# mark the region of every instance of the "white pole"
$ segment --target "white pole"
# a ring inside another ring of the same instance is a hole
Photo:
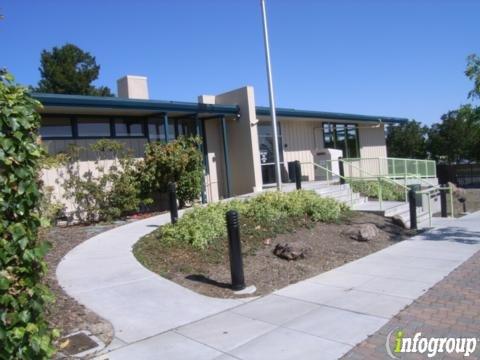
[[[273,135],[274,156],[274,160],[276,172],[276,177],[277,189],[281,190],[282,183],[281,174],[280,159],[278,139],[276,112],[274,94],[273,86],[271,65],[269,43],[268,29],[267,22],[265,0],[261,0],[261,4],[263,21],[264,40],[265,46],[265,51],[267,72],[269,93],[270,110],[272,119]]]

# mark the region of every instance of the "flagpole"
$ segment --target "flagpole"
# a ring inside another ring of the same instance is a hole
[[[273,135],[274,156],[277,190],[281,190],[282,184],[280,161],[279,147],[278,140],[278,133],[275,102],[274,95],[272,75],[268,31],[266,11],[265,0],[260,0],[262,9],[263,27],[265,48],[265,52],[267,73],[269,94],[270,110],[272,119]]]

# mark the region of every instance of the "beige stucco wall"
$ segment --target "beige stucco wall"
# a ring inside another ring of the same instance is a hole
[[[282,131],[283,149],[284,162],[286,168],[288,162],[297,160],[310,163],[315,162],[315,152],[316,148],[314,132],[316,128],[320,128],[321,123],[319,122],[294,120],[280,121],[281,131]],[[302,176],[308,177],[308,180],[314,180],[315,174],[313,165],[302,164]]]
[[[262,182],[258,138],[256,113],[253,87],[248,86],[215,96],[215,104],[235,104],[239,106],[240,110],[240,119],[227,119],[228,152],[231,168],[231,179],[232,195],[239,195],[262,190]]]
[[[318,163],[319,159],[316,155],[318,149],[323,149],[323,140],[322,121],[339,122],[326,119],[311,120],[287,119],[280,119],[284,147],[283,149],[285,164],[290,161],[298,160],[302,162],[314,162]],[[385,158],[387,155],[385,137],[383,123],[379,126],[375,124],[359,123],[359,138],[360,156],[363,158]],[[362,167],[362,173],[365,177],[366,172],[379,175],[388,173],[388,167],[386,161],[366,160],[352,162],[353,166],[344,168],[347,176],[361,176],[360,171],[356,169]],[[310,180],[315,180],[315,171],[313,166],[309,165],[302,165],[302,175],[306,176]]]
[[[225,171],[223,151],[222,131],[220,119],[209,119],[205,121],[205,136],[207,144],[207,149],[208,173],[205,177],[205,183],[208,202],[215,202],[226,196]]]

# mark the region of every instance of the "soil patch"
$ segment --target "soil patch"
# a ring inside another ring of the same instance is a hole
[[[396,225],[389,219],[373,214],[354,212],[337,224],[315,223],[306,223],[301,226],[296,226],[294,230],[272,238],[252,235],[242,235],[242,247],[246,285],[255,285],[257,289],[255,295],[263,295],[355,260],[394,244],[413,235],[410,230],[406,230]],[[135,245],[134,253],[145,266],[164,277],[204,295],[225,298],[236,297],[230,288],[230,273],[227,244],[226,240],[221,242],[218,248],[210,248],[205,251],[199,251],[187,246],[164,246],[154,235],[147,235]],[[272,253],[278,243],[300,243],[309,249],[308,254],[305,258],[293,261],[283,260]],[[373,224],[380,230],[373,241],[356,241],[351,238],[352,225]],[[242,234],[251,232],[242,230]],[[249,225],[242,224],[242,228]]]
[[[52,328],[60,330],[61,336],[65,336],[71,333],[82,330],[87,330],[107,344],[112,340],[113,334],[113,329],[110,323],[97,315],[66,294],[60,286],[56,278],[56,269],[63,256],[75,247],[86,240],[100,233],[111,229],[121,224],[121,223],[116,224],[83,226],[78,225],[65,227],[54,227],[40,232],[40,239],[48,241],[52,247],[45,257],[48,267],[48,271],[44,280],[45,283],[53,293],[55,297],[55,303],[48,306],[46,314],[47,320]]]

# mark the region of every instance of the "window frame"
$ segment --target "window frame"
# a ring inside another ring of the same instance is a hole
[[[40,130],[42,126],[42,113],[41,115],[40,126],[38,129],[38,133],[40,136],[42,140],[68,140],[75,139],[75,131],[73,122],[74,122],[72,117],[71,115],[57,114],[48,114],[48,118],[57,118],[68,119],[70,122],[71,132],[72,136],[44,136],[40,134]]]
[[[331,122],[327,121],[322,123],[322,135],[324,148],[327,148],[325,130],[326,125],[329,130],[330,143],[334,144],[333,145],[333,149],[344,150],[343,156],[350,159],[349,153],[352,151],[349,148],[348,142],[349,130],[353,129],[350,127],[354,127],[355,131],[355,156],[351,158],[360,158],[360,148],[359,127],[357,123],[349,123]],[[343,127],[344,137],[343,141],[344,147],[342,148],[337,145],[337,125],[342,125]]]

